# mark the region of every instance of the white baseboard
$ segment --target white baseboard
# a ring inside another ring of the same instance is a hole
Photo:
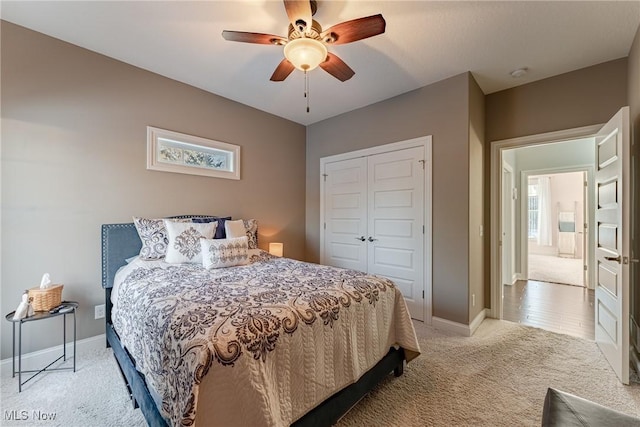
[[[469,325],[470,333],[469,337],[470,336],[472,336],[485,318],[488,316],[488,312],[489,310],[485,308],[485,309],[481,310],[478,314]]]
[[[22,370],[39,369],[45,366],[58,357],[63,354],[63,347],[61,343],[60,345],[22,355]],[[84,352],[106,348],[106,334],[96,335],[85,339],[77,340],[76,345],[76,350],[79,357]],[[3,377],[12,375],[12,358],[8,358],[0,361],[0,375]],[[66,353],[68,358],[73,355],[73,343],[69,341],[66,345]],[[18,359],[16,353],[16,368],[17,370]]]
[[[523,276],[519,273],[516,273],[512,275],[512,277],[510,283],[505,283],[505,285],[511,286],[515,284],[518,280],[523,280],[522,277]]]
[[[470,337],[476,330],[482,322],[487,316],[487,309],[484,309],[477,315],[469,325],[467,325],[440,318],[433,316],[432,319],[432,326],[438,329],[446,330],[457,334],[458,335]]]

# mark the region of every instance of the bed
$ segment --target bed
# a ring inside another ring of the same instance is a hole
[[[105,290],[107,346],[112,348],[134,406],[139,406],[149,426],[186,425],[273,425],[326,426],[333,424],[382,379],[392,372],[401,376],[405,364],[419,354],[419,347],[402,295],[389,280],[362,273],[276,257],[254,249],[249,264],[219,269],[206,269],[197,264],[175,265],[159,262],[146,264],[136,258],[143,245],[133,223],[102,225],[102,285]],[[180,216],[187,221],[205,216]]]

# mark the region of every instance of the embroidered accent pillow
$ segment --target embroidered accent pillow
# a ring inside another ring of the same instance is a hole
[[[257,237],[258,225],[257,220],[253,219],[244,220],[225,221],[225,230],[227,238],[241,237],[246,234],[248,240],[248,249],[258,249],[258,241]]]
[[[169,220],[164,221],[166,227],[169,241],[165,261],[169,263],[202,263],[202,253],[200,239],[212,239],[215,233],[217,226],[217,222],[205,223],[190,223],[176,222]]]
[[[228,267],[242,265],[249,263],[248,246],[248,240],[246,236],[226,239],[200,239],[202,251],[203,261],[203,266],[207,269]]]
[[[138,217],[133,217],[133,221],[142,243],[142,247],[139,255],[141,260],[156,260],[165,258],[167,250],[167,246],[169,242],[167,233],[163,219],[150,219]],[[176,219],[175,222],[189,222],[191,219]]]

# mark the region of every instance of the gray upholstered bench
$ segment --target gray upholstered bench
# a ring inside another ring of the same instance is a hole
[[[583,427],[587,426],[592,427],[623,427],[640,426],[640,419],[625,414],[611,409],[587,400],[549,387],[545,398],[542,422],[542,427],[551,426],[556,426],[569,427],[576,426]]]

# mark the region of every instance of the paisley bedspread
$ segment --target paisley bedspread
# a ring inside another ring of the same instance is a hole
[[[403,347],[409,360],[418,355],[420,350],[402,294],[390,280],[359,272],[274,257],[260,250],[248,265],[208,270],[197,264],[171,264],[136,260],[123,268],[115,278],[113,324],[124,345],[136,360],[137,368],[162,400],[160,411],[173,425],[289,425],[335,392],[354,382],[383,357],[391,346]]]

